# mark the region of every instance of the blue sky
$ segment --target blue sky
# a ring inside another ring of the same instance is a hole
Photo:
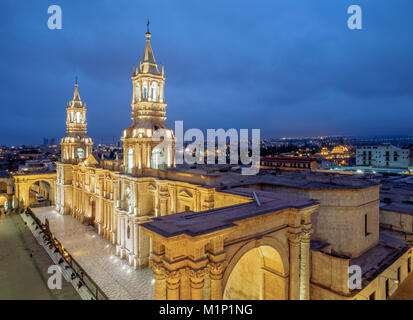
[[[152,45],[157,62],[165,64],[168,125],[172,127],[175,120],[184,120],[184,128],[261,128],[261,137],[336,135],[376,135],[413,134],[413,44],[411,39],[413,2],[409,0],[333,0],[210,1],[64,0],[0,0],[0,32],[2,43],[0,54],[0,102],[2,113],[0,128],[0,145],[41,143],[43,137],[61,137],[65,135],[65,105],[72,98],[74,78],[78,74],[80,95],[88,106],[88,133],[96,142],[118,140],[124,128],[130,125],[132,88],[131,77],[133,65],[138,63],[143,54],[147,19],[151,21]],[[352,4],[359,4],[363,11],[363,30],[348,30],[347,25],[347,8]],[[49,30],[47,8],[53,4],[61,5],[63,13],[63,30]]]

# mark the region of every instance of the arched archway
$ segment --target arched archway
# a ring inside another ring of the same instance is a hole
[[[288,272],[280,254],[274,247],[264,244],[250,249],[234,258],[233,264],[226,282],[223,294],[223,299],[234,300],[281,300],[288,299]]]
[[[38,180],[34,182],[29,186],[29,195],[28,204],[30,205],[34,204],[39,205],[50,205],[52,202],[53,197],[52,196],[52,192],[53,192],[51,184],[47,181],[43,180]]]

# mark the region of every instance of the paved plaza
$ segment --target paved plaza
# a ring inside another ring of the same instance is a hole
[[[50,290],[46,284],[50,275],[46,272],[50,266],[54,264],[47,254],[34,238],[19,215],[9,215],[4,219],[0,219],[0,300],[73,300],[80,299],[80,297],[70,283],[63,281],[61,289]]]
[[[153,274],[152,270],[148,268],[141,270],[134,270],[126,261],[115,256],[115,247],[108,241],[99,235],[92,227],[84,225],[70,215],[62,216],[57,213],[52,206],[42,208],[34,208],[33,211],[40,220],[44,221],[47,216],[50,226],[50,230],[82,267],[106,294],[110,299],[133,300],[147,300],[154,299],[154,287]]]

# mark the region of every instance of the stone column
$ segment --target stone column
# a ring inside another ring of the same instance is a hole
[[[300,257],[300,238],[299,234],[295,233],[289,233],[288,236],[289,242],[290,260],[289,283],[289,300],[299,300],[300,296],[299,288],[300,286],[300,268],[299,270],[300,264],[299,265]]]
[[[160,196],[159,203],[159,216],[164,216],[168,214],[167,209],[167,197],[163,196]]]
[[[168,272],[166,278],[167,296],[167,300],[179,300],[180,298],[179,292],[180,290],[180,275],[179,271],[174,271],[172,272]]]
[[[181,275],[180,294],[180,299],[183,300],[191,300],[191,289],[189,277],[189,272],[188,274],[189,269],[188,268],[184,268],[179,271],[181,271]]]
[[[147,168],[149,168],[150,170],[151,166],[151,155],[152,149],[150,144],[148,144],[147,147]]]
[[[133,253],[136,257],[137,259],[139,256],[139,225],[138,221],[134,221],[133,225],[134,233],[133,231],[134,237],[134,251]]]
[[[12,204],[13,198],[12,194],[8,194],[7,197],[7,201],[8,205],[7,212],[9,215],[12,211]]]
[[[223,263],[210,263],[210,271],[209,275],[211,280],[211,300],[222,300],[222,282],[224,267]]]
[[[121,225],[120,218],[121,220],[121,215],[117,215],[117,245],[121,245]]]
[[[300,300],[310,300],[310,241],[312,230],[311,228],[303,231],[301,239],[301,253],[300,276]]]
[[[162,267],[157,263],[153,261],[150,261],[150,265],[154,272],[155,282],[155,300],[166,300],[166,284],[165,277],[166,273],[164,268]]]
[[[120,218],[120,243],[122,248],[126,247],[125,246],[125,215],[121,214],[123,215]]]
[[[140,145],[137,145],[137,149],[138,159],[137,165],[138,169],[142,169],[142,149]]]
[[[205,270],[207,269],[198,270],[196,271],[192,269],[191,269],[189,270],[188,271],[188,275],[190,280],[191,292],[191,296],[192,300],[203,300],[203,296],[204,278]]]

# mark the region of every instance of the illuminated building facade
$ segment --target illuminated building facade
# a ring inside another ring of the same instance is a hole
[[[166,106],[164,94],[164,83],[165,79],[163,66],[159,67],[156,63],[150,42],[151,33],[146,32],[146,43],[143,57],[137,69],[134,68],[132,79],[133,89],[132,114],[132,125],[125,130],[122,138],[124,150],[124,162],[127,173],[136,174],[142,173],[142,169],[148,168],[157,169],[165,169],[173,166],[174,162],[174,142],[173,131],[165,125],[166,115]],[[160,143],[152,138],[155,132],[161,133],[164,139],[169,142],[169,146],[164,150],[155,147]]]
[[[322,147],[320,154],[314,156],[318,156],[325,159],[333,161],[336,165],[342,166],[346,166],[349,165],[349,160],[352,154],[348,147],[343,145],[339,145],[334,147],[333,148],[330,152],[327,147]]]
[[[209,178],[189,174],[163,170],[174,167],[174,132],[165,125],[166,114],[165,110],[166,106],[164,94],[164,69],[156,64],[150,41],[151,34],[147,32],[146,43],[143,57],[138,68],[134,69],[132,77],[133,90],[132,111],[132,125],[125,130],[122,137],[124,152],[124,159],[106,160],[100,159],[91,152],[91,139],[86,137],[86,109],[80,100],[77,85],[73,99],[68,108],[68,136],[62,139],[63,160],[57,164],[56,198],[56,210],[62,214],[70,214],[84,223],[95,226],[99,233],[116,245],[118,255],[128,260],[130,264],[136,268],[142,268],[148,265],[150,250],[149,236],[140,228],[141,224],[153,218],[184,211],[203,211],[219,206],[236,204],[245,200],[217,192],[211,188],[206,188],[190,182],[199,182]],[[154,139],[155,131],[162,135],[160,141]],[[167,142],[164,148],[157,148],[161,142]],[[84,154],[77,152],[80,148],[84,148]],[[72,122],[72,111],[74,115]]]
[[[63,158],[57,165],[57,176],[50,176],[51,192],[58,212],[63,215],[69,214],[83,223],[94,226],[99,234],[116,246],[116,254],[125,259],[136,269],[151,267],[155,278],[155,299],[370,299],[387,299],[398,286],[394,281],[396,271],[402,282],[411,271],[412,248],[404,242],[382,237],[379,230],[379,182],[364,182],[355,178],[295,171],[275,175],[247,177],[232,172],[210,174],[194,171],[180,171],[175,168],[173,131],[165,125],[166,107],[164,92],[164,69],[156,64],[148,31],[143,58],[133,72],[132,124],[123,133],[124,158],[112,160],[99,159],[92,151],[92,140],[86,136],[86,107],[80,99],[77,86],[72,102],[68,105],[67,136],[62,139]],[[47,176],[15,175],[16,195],[20,203],[27,204],[29,185]],[[362,267],[363,289],[350,288],[349,268],[352,264]],[[154,140],[154,132],[161,132],[161,141]],[[159,142],[167,142],[160,147]]]
[[[87,158],[92,152],[92,146],[93,144],[92,139],[86,136],[87,132],[86,111],[86,104],[81,100],[78,89],[77,81],[76,83],[72,101],[67,106],[67,117],[66,121],[67,133],[66,137],[62,138],[61,145],[61,161],[67,163],[77,163]]]

